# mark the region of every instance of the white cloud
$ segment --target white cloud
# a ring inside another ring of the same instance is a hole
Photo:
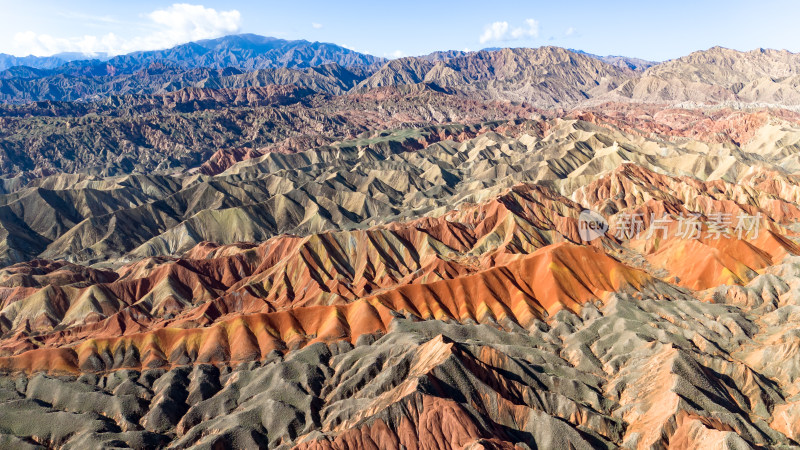
[[[223,11],[219,12],[211,8],[206,8],[200,5],[183,4],[173,4],[170,8],[163,10],[157,10],[147,15],[153,22],[164,27],[162,31],[158,32],[155,37],[155,41],[171,39],[170,45],[182,41],[189,41],[212,38],[239,31],[241,16],[238,10]]]
[[[537,38],[539,35],[539,23],[534,19],[526,19],[523,26],[519,27],[511,27],[507,21],[498,21],[485,26],[483,32],[479,38],[481,44],[493,41],[505,41],[518,40],[526,38]]]
[[[111,32],[101,36],[87,35],[76,37],[55,37],[48,34],[38,34],[32,31],[18,33],[14,36],[13,45],[17,54],[49,55],[62,52],[79,52],[89,54],[106,53],[114,55],[140,50],[149,50],[169,48],[175,45],[191,41],[214,38],[238,32],[240,28],[241,16],[238,10],[220,11],[200,5],[177,3],[168,8],[156,10],[146,15],[148,22],[144,24],[152,32],[128,39],[124,39]]]
[[[513,39],[531,38],[535,38],[539,36],[539,24],[537,20],[531,19],[526,19],[524,27],[516,28],[512,29],[510,34]]]
[[[391,57],[395,59],[405,56],[405,53],[401,50],[396,50],[390,54]]]
[[[509,23],[504,21],[502,22],[495,22],[491,24],[486,26],[483,33],[480,37],[479,40],[482,44],[490,41],[494,41],[501,40],[507,34],[509,27]]]
[[[574,34],[575,30],[573,27],[568,27],[566,31],[565,32],[565,36],[570,36]]]
[[[312,28],[317,29],[319,29],[323,28],[323,25],[319,23],[312,23]]]

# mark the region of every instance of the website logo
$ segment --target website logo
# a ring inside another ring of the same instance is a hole
[[[604,235],[609,229],[609,225],[606,219],[600,214],[594,211],[586,209],[580,213],[578,222],[580,238],[585,242],[590,242]]]

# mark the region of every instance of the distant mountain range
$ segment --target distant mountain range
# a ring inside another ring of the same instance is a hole
[[[637,71],[642,71],[660,63],[653,61],[646,60],[639,58],[614,55],[602,56],[588,53],[581,50],[569,49],[572,52],[589,56],[618,67],[622,68],[626,68]]]
[[[63,53],[45,57],[28,56],[22,57],[0,54],[0,71],[19,66],[49,70],[53,73],[72,74],[79,70],[97,72],[106,66],[113,67],[112,73],[130,73],[148,66],[156,62],[185,69],[198,68],[208,68],[212,69],[233,68],[244,70],[254,70],[270,68],[305,68],[334,63],[343,66],[381,64],[385,59],[361,53],[333,44],[300,40],[286,40],[249,34],[240,34],[182,44],[168,49],[151,51],[140,51],[112,57],[103,54],[97,55],[89,55],[78,53]]]
[[[286,40],[249,34],[242,34],[188,43],[164,50],[134,52],[129,54],[112,57],[106,54],[88,54],[76,52],[57,53],[51,56],[17,56],[0,53],[0,71],[19,66],[41,69],[55,69],[73,61],[91,61],[104,62],[112,59],[112,65],[133,66],[143,66],[155,61],[172,63],[181,67],[236,68],[247,70],[284,67],[309,67],[331,63],[335,63],[345,66],[386,62],[385,59],[357,52],[332,44],[299,40]],[[643,70],[659,63],[638,58],[619,56],[601,56],[574,49],[568,49],[572,52],[589,56],[619,67],[635,70]],[[470,51],[448,50],[415,57],[424,61],[436,62],[467,55]],[[484,51],[495,51],[503,48],[485,48]]]
[[[0,70],[5,70],[13,67],[22,66],[38,69],[54,69],[72,61],[76,61],[92,59],[101,60],[107,60],[108,56],[104,54],[92,55],[88,55],[83,53],[71,52],[66,53],[61,53],[50,56],[40,57],[31,55],[29,56],[16,56],[4,53],[0,53]]]
[[[15,104],[42,101],[99,101],[110,96],[139,95],[159,95],[187,88],[214,89],[258,88],[275,85],[290,85],[328,95],[362,92],[379,87],[425,84],[452,94],[473,98],[527,103],[536,107],[565,109],[611,101],[658,103],[695,102],[700,104],[737,103],[769,104],[792,107],[800,106],[798,71],[800,57],[787,51],[761,50],[742,52],[717,47],[661,63],[619,56],[601,56],[555,47],[500,49],[487,49],[476,52],[444,51],[422,56],[388,60],[360,53],[332,44],[298,40],[292,41],[246,34],[184,44],[165,50],[138,52],[106,59],[78,60],[76,54],[64,54],[46,58],[1,56],[0,67],[17,64],[0,72],[0,102]]]
[[[800,108],[800,55],[778,50],[737,51],[717,47],[658,64],[629,58],[595,55],[556,47],[489,49],[474,52],[446,51],[385,61],[331,44],[291,41],[248,35],[239,35],[181,45],[168,50],[141,52],[103,60],[74,60],[53,68],[16,66],[0,72],[0,109],[0,175],[90,172],[104,175],[199,167],[222,147],[244,155],[254,148],[267,147],[291,151],[353,137],[369,129],[396,126],[402,127],[463,120],[528,119],[537,111],[569,112],[601,107],[610,103],[690,107],[768,105],[792,109]],[[72,54],[37,60],[42,65],[55,63],[55,58],[74,58]]]
[[[211,68],[215,69],[232,68],[247,70],[282,68],[305,68],[331,64],[337,64],[344,67],[384,63],[384,59],[364,54],[333,44],[300,40],[286,40],[249,34],[240,34],[213,39],[187,43],[165,50],[138,52],[114,57],[109,60],[108,64],[130,70],[137,70],[155,62],[159,62],[184,68]]]

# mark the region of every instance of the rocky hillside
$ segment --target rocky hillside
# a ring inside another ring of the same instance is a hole
[[[13,414],[0,415],[0,441],[12,447],[62,446],[213,447],[336,448],[430,445],[447,448],[476,445],[498,448],[627,448],[728,446],[786,448],[797,445],[796,347],[792,340],[798,271],[797,221],[800,217],[799,168],[789,150],[799,134],[783,119],[769,115],[745,144],[648,137],[570,118],[460,128],[449,126],[376,134],[303,154],[268,154],[237,162],[215,176],[81,178],[45,177],[5,195],[6,211],[40,236],[59,236],[40,258],[7,266],[0,273],[0,404]],[[717,239],[710,224],[717,213],[760,218],[759,232],[736,233],[733,222]],[[588,208],[604,216],[612,228],[588,242],[581,237],[581,213]],[[112,263],[87,265],[82,258],[116,254],[154,230],[165,230]],[[694,214],[701,219],[698,238],[681,237],[678,218]],[[638,233],[624,233],[626,217],[643,217]],[[77,221],[66,210],[88,217],[68,230],[51,227]],[[168,215],[186,210],[183,221]]]
[[[308,142],[323,144],[356,137],[380,129],[429,124],[457,122],[470,124],[499,119],[528,118],[537,115],[532,108],[504,103],[486,103],[447,95],[423,86],[404,90],[389,87],[368,93],[329,97],[304,89],[271,86],[267,88],[225,89],[186,89],[162,95],[113,97],[97,103],[44,102],[0,109],[0,170],[12,185],[29,176],[66,172],[103,175],[182,170],[200,166],[218,151],[233,151],[240,148],[258,149],[264,147],[285,152],[305,150]]]
[[[389,62],[359,85],[360,89],[380,86],[426,82],[473,97],[506,100],[531,103],[538,106],[556,107],[561,106],[567,107],[615,88],[632,75],[631,71],[615,67],[593,58],[556,47],[543,47],[536,49],[505,49],[472,53],[435,62],[416,58],[406,58]]]
[[[104,101],[109,97],[128,95],[168,94],[177,90],[192,88],[202,89],[269,88],[275,85],[280,85],[312,89],[319,93],[342,94],[351,90],[370,73],[364,67],[347,69],[335,64],[295,70],[286,68],[245,71],[233,68],[217,69],[198,68],[194,69],[185,69],[157,62],[128,74],[116,74],[114,66],[104,66],[88,73],[81,69],[69,74],[60,73],[55,75],[26,68],[16,68],[0,73],[0,99],[9,104],[21,104],[43,101]]]
[[[800,106],[800,55],[784,51],[765,49],[742,52],[719,47],[700,51],[684,57],[662,63],[648,69],[639,77],[628,81],[617,89],[613,95],[639,102],[671,103],[680,102],[711,103],[749,103],[791,106]]]

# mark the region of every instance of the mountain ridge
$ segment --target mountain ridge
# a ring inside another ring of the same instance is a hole
[[[796,54],[777,51],[738,52],[717,47],[645,68],[647,62],[584,54],[555,47],[454,51],[355,65],[360,56],[308,43],[242,36],[91,63],[70,63],[57,69],[14,67],[0,76],[0,216],[0,448],[258,448],[326,450],[419,448],[528,450],[533,448],[576,449],[798,448],[800,436],[800,132]]]
[[[165,62],[185,68],[200,68],[221,69],[232,67],[247,70],[287,67],[306,68],[335,62],[343,66],[358,65],[368,65],[382,62],[383,58],[360,53],[334,44],[315,41],[299,40],[288,40],[246,33],[188,42],[165,49],[136,51],[115,56],[101,55],[86,55],[78,53],[61,53],[46,57],[26,56],[22,57],[4,54],[0,54],[0,71],[17,66],[27,65],[32,68],[58,71],[63,66],[83,67],[107,63],[121,70],[129,72],[148,65],[156,61]]]
[[[426,83],[466,97],[529,103],[539,108],[565,109],[611,102],[693,104],[699,106],[748,104],[800,108],[800,87],[797,70],[798,56],[788,51],[761,49],[745,52],[715,47],[672,60],[657,63],[631,58],[593,55],[582,51],[550,47],[483,50],[475,52],[435,52],[427,55],[386,60],[362,54],[331,44],[303,41],[290,41],[245,34],[183,44],[169,49],[120,55],[104,61],[73,61],[53,69],[17,66],[0,72],[0,101],[7,103],[27,103],[35,101],[96,101],[112,95],[141,94],[160,94],[188,87],[223,88],[263,87],[270,84],[289,84],[334,95],[386,86],[407,86]]]

